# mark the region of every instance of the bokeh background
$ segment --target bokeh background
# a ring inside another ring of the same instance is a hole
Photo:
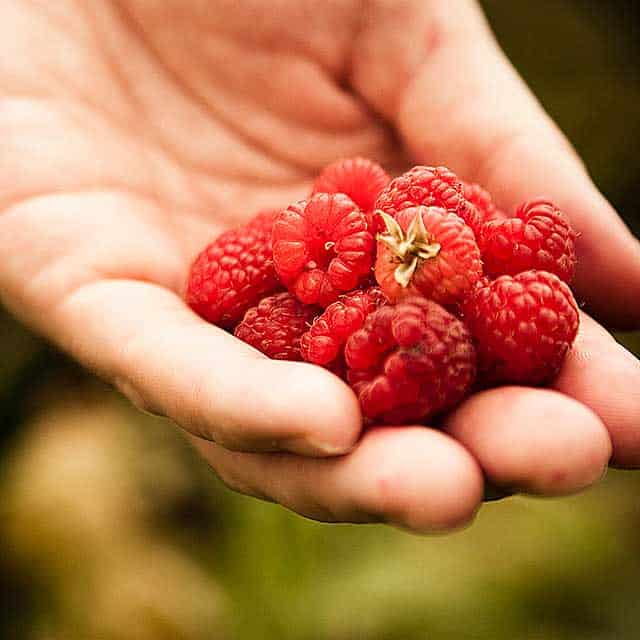
[[[417,538],[387,528],[321,525],[225,490],[166,422],[139,414],[121,398],[0,312],[0,637],[30,640],[177,640],[225,639],[444,640],[465,638],[483,640],[637,639],[640,633],[640,473],[611,472],[599,486],[579,496],[554,501],[517,497],[486,505],[471,528],[447,537]],[[634,1],[528,0],[488,0],[483,3],[501,43],[544,104],[578,148],[595,179],[637,234],[640,230],[640,4]],[[639,355],[639,335],[617,336]]]

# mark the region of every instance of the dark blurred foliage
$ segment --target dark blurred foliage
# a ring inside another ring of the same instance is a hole
[[[224,489],[165,422],[138,414],[120,398],[6,316],[0,315],[0,600],[0,637],[30,640],[146,640],[218,638],[408,640],[416,639],[631,640],[639,636],[640,527],[640,474],[613,472],[598,487],[580,496],[561,500],[513,498],[487,505],[471,529],[443,538],[417,538],[382,527],[329,526],[308,522],[271,505],[236,496]],[[637,234],[640,230],[640,158],[636,148],[640,127],[640,2],[573,0],[487,0],[483,3],[501,44],[545,106],[579,150],[595,180]],[[640,342],[636,333],[618,337],[638,354]]]

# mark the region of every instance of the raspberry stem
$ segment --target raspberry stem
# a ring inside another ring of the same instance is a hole
[[[408,286],[421,260],[427,260],[437,257],[442,245],[433,241],[425,227],[422,212],[418,211],[408,228],[406,234],[395,219],[384,211],[378,211],[386,226],[386,232],[377,234],[377,239],[387,245],[395,256],[401,263],[395,270],[394,275],[395,281],[404,288]]]

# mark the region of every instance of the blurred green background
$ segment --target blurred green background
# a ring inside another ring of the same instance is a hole
[[[237,496],[225,490],[166,423],[137,413],[116,395],[0,312],[0,573],[0,637],[31,640],[318,639],[346,640],[483,639],[489,640],[630,639],[640,638],[640,474],[610,472],[604,483],[579,496],[558,500],[538,500],[518,497],[486,505],[471,529],[445,537],[417,538],[383,527],[330,526],[305,521],[275,506]],[[636,147],[640,132],[640,3],[568,0],[488,0],[483,3],[501,43],[544,104],[578,148],[596,181],[636,232],[640,233],[640,157]],[[639,355],[639,336],[627,333],[619,338]]]

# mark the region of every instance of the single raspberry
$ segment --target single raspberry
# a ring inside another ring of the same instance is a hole
[[[464,324],[436,303],[422,298],[412,298],[395,306],[385,305],[368,316],[362,329],[358,330],[346,341],[345,354],[348,370],[347,379],[358,396],[364,416],[370,420],[394,424],[402,424],[425,421],[436,414],[451,408],[463,399],[473,385],[476,369],[476,355],[470,334]]]
[[[246,310],[259,302],[261,298],[282,288],[274,268],[271,246],[271,233],[275,212],[265,211],[259,213],[243,227],[227,231],[206,247],[196,258],[190,270],[185,297],[190,307],[203,318],[224,328],[233,328],[242,318]]]
[[[475,206],[476,210],[478,211],[480,224],[493,220],[500,220],[506,217],[502,212],[498,210],[489,192],[478,184],[468,183],[464,183],[464,195],[468,202]]]
[[[389,176],[380,165],[368,159],[360,157],[356,157],[338,161],[326,167],[315,181],[312,193],[343,193],[350,197],[368,216],[373,212],[376,200],[382,189],[386,187],[390,180]]]
[[[386,302],[385,296],[377,286],[366,290],[357,290],[340,297],[337,301],[328,306],[322,314],[316,318],[310,329],[301,338],[301,350],[303,358],[307,361],[320,365],[330,365],[342,356],[343,345],[354,332],[362,327],[367,316]]]
[[[378,248],[375,270],[376,279],[385,294],[393,303],[409,296],[420,295],[446,305],[461,301],[482,275],[482,266],[479,249],[472,231],[457,215],[437,207],[419,206],[400,210],[394,218],[384,213],[380,214],[386,225],[386,232],[378,235]]]
[[[236,337],[257,349],[272,359],[287,360],[302,360],[300,352],[300,339],[320,310],[316,307],[303,304],[286,291],[269,297],[263,298],[256,307],[249,309],[242,320],[235,329],[234,333]]]
[[[549,381],[558,373],[567,352],[575,339],[579,324],[578,309],[570,288],[553,273],[531,270],[514,276],[505,275],[475,290],[463,306],[464,319],[474,336],[478,352],[480,375],[483,382],[489,384],[500,383],[540,384]]]
[[[350,198],[343,194],[332,194],[318,193],[308,200],[295,203],[277,215],[274,225],[272,237],[274,262],[278,274],[283,282],[298,299],[307,304],[318,304],[325,307],[337,299],[340,294],[354,289],[370,275],[375,245],[374,239],[368,229],[365,215]]]
[[[481,223],[480,215],[475,206],[468,202],[464,195],[464,185],[457,175],[445,167],[437,167],[417,166],[393,180],[389,184],[380,194],[376,202],[376,209],[395,217],[401,210],[419,205],[440,207],[457,214],[467,224],[475,231]]]
[[[505,274],[512,275],[531,269],[544,270],[555,274],[567,283],[571,282],[575,270],[576,260],[574,243],[576,235],[563,213],[549,201],[541,199],[523,204],[516,212],[516,217],[488,222],[482,226],[478,239],[487,274],[493,277]]]

